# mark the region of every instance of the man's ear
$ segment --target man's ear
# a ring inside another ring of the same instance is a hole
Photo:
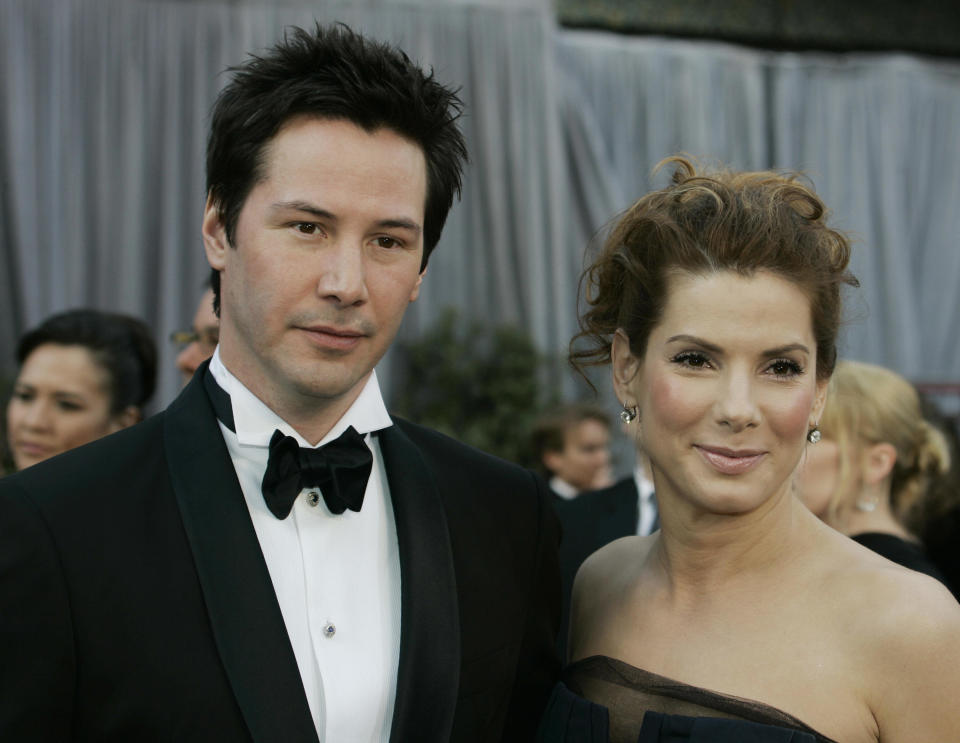
[[[543,452],[541,459],[544,467],[550,473],[555,473],[562,467],[563,459],[563,455],[561,451],[552,451],[548,450]]]
[[[866,484],[878,484],[887,478],[891,473],[897,458],[896,448],[892,444],[885,442],[880,442],[869,446],[864,449],[862,457],[863,479]]]
[[[409,300],[410,302],[414,302],[418,298],[422,281],[427,271],[427,267],[424,267],[421,271],[416,280],[414,287],[412,288]]]
[[[230,248],[219,207],[213,200],[211,195],[208,195],[203,215],[201,232],[208,264],[215,270],[220,271],[224,270],[226,251]]]
[[[634,384],[641,367],[641,361],[630,349],[630,342],[626,333],[622,328],[618,328],[615,332],[612,340],[611,359],[614,389],[618,399],[624,407],[633,407],[637,405],[634,389]]]

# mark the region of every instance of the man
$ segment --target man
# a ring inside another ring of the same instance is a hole
[[[171,407],[138,427],[1,482],[0,500],[0,739],[131,741],[530,741],[559,667],[554,648],[559,602],[557,531],[547,495],[533,474],[386,414],[373,368],[393,339],[406,306],[414,300],[459,182],[465,150],[456,122],[460,101],[395,49],[360,38],[343,26],[295,32],[271,51],[240,66],[214,106],[207,158],[208,195],[202,230],[220,321],[220,346]]]
[[[584,403],[575,403],[562,406],[539,419],[534,426],[531,435],[531,446],[536,460],[549,480],[550,488],[558,499],[571,499],[577,497],[581,492],[605,487],[610,484],[610,424],[606,413],[599,407]]]
[[[176,364],[182,375],[184,384],[188,383],[201,364],[212,356],[219,340],[219,319],[213,309],[214,293],[212,287],[205,290],[196,309],[191,330],[174,332],[171,336],[172,341],[182,347],[176,359]]]

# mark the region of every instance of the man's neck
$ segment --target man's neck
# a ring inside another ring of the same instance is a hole
[[[361,394],[370,377],[372,370],[355,384],[347,393],[334,398],[320,397],[277,385],[268,378],[246,372],[242,366],[236,369],[221,355],[220,362],[246,389],[293,429],[312,446],[316,446],[347,412]]]

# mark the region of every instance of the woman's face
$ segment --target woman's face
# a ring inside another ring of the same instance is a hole
[[[29,354],[19,373],[7,411],[8,435],[16,468],[20,470],[63,452],[94,440],[123,427],[110,413],[110,398],[107,372],[97,363],[89,350],[82,346],[66,346],[55,344],[43,344]]]
[[[808,446],[806,451],[799,464],[796,475],[797,494],[810,511],[822,519],[826,516],[829,505],[839,485],[841,460],[839,446],[836,441],[824,435],[817,444]]]
[[[816,350],[809,301],[797,285],[764,271],[750,277],[725,271],[702,275],[678,273],[669,279],[666,305],[661,321],[651,332],[643,359],[630,355],[626,337],[619,330],[614,342],[614,382],[621,400],[639,406],[639,442],[653,464],[658,498],[685,501],[697,512],[732,514],[749,512],[789,489],[789,481],[806,444],[806,433],[819,417],[827,385],[816,382]]]

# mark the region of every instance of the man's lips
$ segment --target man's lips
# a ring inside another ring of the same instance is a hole
[[[743,474],[756,466],[762,459],[766,452],[759,450],[746,449],[734,450],[722,447],[717,447],[702,445],[695,445],[694,447],[709,465],[722,474],[731,475]]]
[[[350,328],[340,328],[333,326],[304,326],[300,328],[310,339],[316,345],[327,349],[346,351],[355,348],[367,334]]]

